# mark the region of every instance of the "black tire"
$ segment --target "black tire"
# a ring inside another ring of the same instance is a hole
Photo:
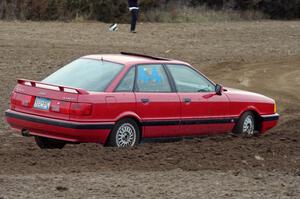
[[[112,147],[124,148],[125,147],[132,147],[137,145],[140,141],[140,131],[139,127],[136,122],[132,119],[127,118],[129,119],[123,119],[116,123],[116,124],[111,132],[108,140],[106,145]]]
[[[256,131],[256,123],[255,116],[252,112],[248,111],[248,112],[243,113],[235,127],[233,131],[234,134],[237,135],[241,136],[248,137],[254,136],[257,132]]]
[[[35,141],[39,148],[44,149],[62,149],[66,144],[66,142],[58,140],[47,138],[43,137],[35,136]]]

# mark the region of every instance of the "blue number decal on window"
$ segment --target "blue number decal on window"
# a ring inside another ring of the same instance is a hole
[[[155,81],[157,83],[161,83],[162,81],[162,79],[159,74],[157,70],[157,68],[152,68],[152,75],[153,81]]]
[[[150,81],[150,77],[146,74],[145,68],[138,68],[138,79],[139,81],[143,81],[143,83],[148,83]]]

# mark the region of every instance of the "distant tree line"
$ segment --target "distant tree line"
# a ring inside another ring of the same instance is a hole
[[[192,6],[205,5],[213,9],[221,9],[228,8],[236,10],[243,10],[241,11],[250,10],[258,10],[270,16],[270,18],[275,19],[293,19],[300,18],[300,0],[191,0],[190,2]]]
[[[108,22],[116,20],[123,22],[124,20],[126,21],[128,17],[124,17],[128,15],[127,4],[127,0],[0,0],[0,19],[40,20],[70,20],[78,18]],[[140,6],[144,13],[153,9],[166,9],[170,7],[178,9],[182,6],[187,6],[191,7],[204,6],[210,9],[218,10],[227,9],[242,11],[247,11],[251,10],[260,11],[267,15],[272,19],[300,19],[300,0],[140,0]]]

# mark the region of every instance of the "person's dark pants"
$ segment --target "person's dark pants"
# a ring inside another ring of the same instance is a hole
[[[132,10],[131,11],[131,31],[135,31],[136,27],[136,25],[138,17],[139,10],[138,9],[134,9]]]

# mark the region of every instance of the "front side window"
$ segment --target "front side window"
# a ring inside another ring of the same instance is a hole
[[[211,82],[191,68],[187,66],[183,65],[167,65],[168,68],[172,75],[175,82],[176,86],[178,92],[211,92],[215,91],[215,87]]]
[[[133,91],[135,76],[135,67],[132,67],[129,71],[121,81],[116,90],[118,92],[129,92]]]
[[[96,60],[92,59],[80,58],[70,63],[49,76],[41,82],[52,84],[84,89],[88,91],[103,92],[111,81],[113,80],[122,69],[123,65],[102,60]]]
[[[171,92],[171,87],[166,74],[162,65],[140,65],[139,67],[138,65],[137,84],[137,91],[142,92]]]

